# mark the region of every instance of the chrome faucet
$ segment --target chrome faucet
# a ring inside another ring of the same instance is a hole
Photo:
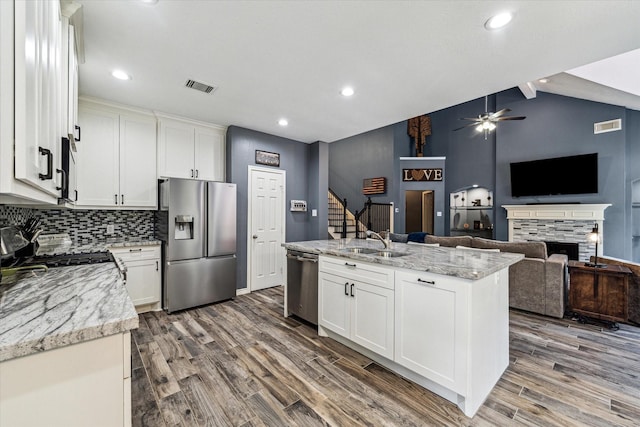
[[[367,237],[373,237],[379,240],[384,244],[384,248],[387,249],[388,249],[388,244],[386,240],[382,238],[379,234],[373,231],[369,230],[367,230],[366,233]]]

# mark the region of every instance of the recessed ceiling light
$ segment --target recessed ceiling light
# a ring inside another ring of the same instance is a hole
[[[287,120],[283,118],[281,118],[278,122],[279,125],[283,127],[288,125],[288,120]]]
[[[154,5],[158,3],[158,0],[139,0],[143,3],[151,5]]]
[[[537,80],[541,83],[547,83],[548,81],[548,79],[544,78]]]
[[[125,72],[121,70],[115,70],[110,74],[115,78],[121,80],[130,80],[131,78],[131,76]]]
[[[344,87],[340,92],[342,96],[349,97],[355,94],[353,87]]]
[[[513,18],[513,13],[509,12],[503,12],[493,16],[486,21],[484,26],[488,30],[494,30],[502,28],[508,24]]]

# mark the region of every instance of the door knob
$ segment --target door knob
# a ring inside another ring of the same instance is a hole
[[[257,239],[258,237],[259,236],[254,234],[252,237],[253,239]]]

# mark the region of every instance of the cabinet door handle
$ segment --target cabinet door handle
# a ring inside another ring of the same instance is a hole
[[[75,191],[75,200],[77,203],[78,197],[78,192],[77,190],[73,190]]]
[[[135,249],[129,249],[130,252],[141,252],[142,250],[142,248],[139,248]]]
[[[156,271],[160,270],[159,269],[159,261],[156,261]]]
[[[195,177],[198,178],[199,171],[197,168],[195,171]]]
[[[423,283],[431,285],[435,285],[435,281],[431,281],[425,280],[418,278],[417,281]]]
[[[44,155],[47,156],[47,173],[45,174],[39,173],[38,177],[39,175],[40,180],[47,180],[52,179],[53,175],[53,153],[48,149],[40,147],[38,147],[40,155]]]
[[[347,287],[348,289],[348,282],[345,282],[344,288],[344,292],[346,296],[349,296],[349,293]]]
[[[77,139],[74,134],[74,138],[76,142],[82,141],[81,140],[81,127],[77,125],[74,126],[74,127],[77,132]]]
[[[56,187],[56,190],[63,191],[68,191],[68,177],[66,171],[62,169],[56,169],[56,172],[62,174],[62,186]]]
[[[351,283],[350,290],[350,296],[353,297],[354,297],[353,288],[354,290],[354,283]]]
[[[114,194],[114,198],[116,206],[118,203],[118,199],[117,194]]]
[[[355,267],[358,265],[354,264],[351,264],[347,262],[345,262],[345,266],[351,267]]]
[[[121,205],[124,205],[124,196],[125,195],[121,194]]]
[[[194,178],[194,169],[191,169],[191,178]]]

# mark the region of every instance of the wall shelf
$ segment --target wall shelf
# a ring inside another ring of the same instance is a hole
[[[486,188],[470,186],[460,189],[450,194],[450,236],[468,235],[489,238],[493,238],[493,225],[492,221],[493,213],[493,193]]]

